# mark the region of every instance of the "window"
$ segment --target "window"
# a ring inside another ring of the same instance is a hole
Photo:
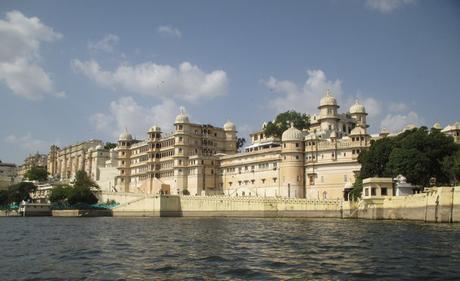
[[[283,147],[286,148],[286,143],[285,144],[284,142]]]
[[[299,158],[299,156],[297,154],[296,157],[297,161]]]
[[[265,178],[264,178],[260,180],[263,182],[261,183],[265,183]]]
[[[299,147],[299,143],[296,143],[296,147]]]
[[[375,196],[376,194],[376,189],[377,188],[373,187],[371,189],[371,196]]]
[[[369,191],[367,187],[365,190],[365,196],[369,196]]]
[[[273,179],[274,184],[275,182],[276,184],[277,179],[275,176]]]
[[[387,194],[387,188],[381,188],[381,194],[382,196],[386,196]]]
[[[344,182],[347,182],[348,180],[348,179],[347,175],[344,175]]]

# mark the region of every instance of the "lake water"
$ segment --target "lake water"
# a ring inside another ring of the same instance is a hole
[[[144,280],[148,279],[165,280],[303,280],[307,279],[322,280],[414,280],[418,279],[437,280],[460,280],[460,224],[430,224],[410,222],[352,220],[210,218],[44,218],[0,218],[0,280]]]

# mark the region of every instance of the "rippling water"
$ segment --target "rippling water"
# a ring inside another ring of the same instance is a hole
[[[398,280],[435,279],[439,280],[460,279],[460,225],[380,221],[288,219],[184,218],[0,218],[0,280],[73,280],[77,279],[100,280],[143,280],[147,279],[168,280],[275,280],[282,279],[303,280],[307,279],[322,280],[360,280],[379,279]]]

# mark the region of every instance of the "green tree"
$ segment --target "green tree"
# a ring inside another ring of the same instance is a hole
[[[246,139],[244,138],[238,138],[236,143],[236,147],[238,151],[239,150],[243,147],[246,142]]]
[[[73,186],[70,190],[67,199],[68,203],[72,205],[79,203],[94,204],[98,202],[97,198],[94,194],[91,189],[94,188],[99,189],[99,186],[89,177],[85,171],[81,170],[77,171],[75,181]]]
[[[46,168],[42,167],[34,166],[26,172],[24,176],[26,178],[29,180],[44,181],[46,181],[48,177],[48,174]]]
[[[456,185],[457,185],[460,179],[460,149],[458,149],[456,154],[454,155],[444,157],[444,158],[441,164],[442,165],[442,169],[445,174],[449,179],[451,184],[455,186]]]
[[[96,182],[91,179],[84,170],[78,170],[76,174],[74,183],[74,187],[86,187],[90,189],[93,188],[99,189],[99,187],[96,183]]]
[[[79,186],[73,186],[75,187],[71,188],[67,198],[68,203],[72,205],[74,205],[78,203],[93,204],[97,203],[98,199],[90,189],[89,187]]]
[[[109,150],[117,147],[117,144],[116,143],[106,142],[104,146],[104,148]]]
[[[49,197],[49,200],[54,203],[55,202],[64,201],[68,199],[70,192],[74,188],[68,185],[58,185],[54,187],[53,188]]]
[[[13,185],[8,188],[8,203],[19,203],[23,200],[27,201],[30,197],[30,193],[35,191],[36,189],[36,185],[31,182],[22,182],[17,184]]]
[[[437,130],[433,130],[429,131],[426,127],[422,127],[406,131],[394,137],[387,137],[373,142],[368,150],[361,153],[358,158],[361,168],[359,178],[364,179],[370,177],[395,177],[399,174],[404,175],[410,183],[423,186],[427,186],[431,177],[435,177],[437,185],[442,185],[449,184],[456,181],[460,175],[459,161],[460,156],[457,156],[460,150],[459,145],[455,144],[452,137],[446,135]],[[360,193],[360,188],[359,183],[356,183],[356,194]]]
[[[387,174],[393,177],[401,174],[406,177],[408,182],[416,185],[427,186],[429,183],[430,178],[432,173],[430,171],[430,160],[427,155],[421,152],[414,148],[407,149],[405,148],[395,148],[391,153],[386,169],[387,169]]]
[[[0,190],[0,206],[5,205],[7,205],[9,202],[9,194],[7,190]]]
[[[395,145],[393,138],[383,138],[372,143],[368,151],[363,151],[358,157],[358,161],[361,165],[360,178],[376,177],[381,177],[388,176],[386,166],[389,160],[392,151]]]
[[[263,130],[265,135],[270,136],[281,138],[283,132],[289,128],[291,121],[295,127],[300,130],[308,129],[310,125],[310,118],[308,115],[296,112],[297,111],[287,111],[277,115],[274,121],[271,121],[267,123]]]

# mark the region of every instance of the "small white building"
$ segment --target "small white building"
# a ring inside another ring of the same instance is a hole
[[[393,179],[391,178],[387,178],[374,177],[370,178],[367,178],[363,180],[363,190],[362,197],[363,199],[375,197],[389,196],[393,196]]]

